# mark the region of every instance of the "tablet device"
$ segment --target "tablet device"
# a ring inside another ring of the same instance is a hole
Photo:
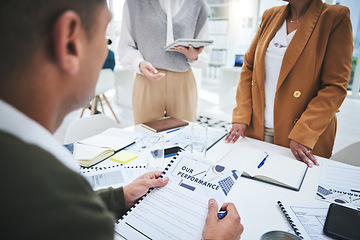
[[[337,239],[360,239],[360,211],[337,204],[331,203],[329,207],[326,219],[323,230],[325,235]]]
[[[178,39],[163,48],[166,50],[168,50],[175,47],[175,46],[179,46],[179,45],[187,47],[191,44],[194,48],[199,48],[203,46],[205,47],[210,45],[212,44],[214,40],[210,40],[192,39]]]

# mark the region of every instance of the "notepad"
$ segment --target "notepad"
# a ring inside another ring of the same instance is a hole
[[[139,156],[133,153],[122,150],[111,157],[110,159],[114,161],[119,162],[123,164],[125,164],[137,158]]]
[[[154,132],[160,132],[171,129],[185,126],[189,125],[189,123],[183,120],[173,117],[166,117],[168,118],[163,118],[152,121],[146,122],[140,125]]]
[[[229,151],[219,162],[220,164],[229,165],[231,162],[231,165],[243,171],[242,176],[273,184],[294,190],[299,191],[307,171],[308,167],[305,163],[299,161],[294,158],[279,155],[269,154],[264,163],[259,169],[259,165],[265,157],[267,153],[256,148],[243,148],[235,148]]]
[[[163,47],[165,48],[163,49],[168,50],[175,47],[175,46],[179,46],[179,45],[187,47],[191,44],[194,48],[199,48],[204,46],[205,47],[212,44],[214,41],[215,40],[210,40],[192,39],[178,39],[166,46]]]
[[[78,161],[81,166],[86,167],[90,167],[102,161],[116,153],[117,152],[136,142],[130,138],[125,138],[119,137],[114,134],[114,131],[122,131],[120,128],[119,130],[113,129],[108,129],[101,133],[96,135],[77,142],[75,146],[74,152],[74,156]]]

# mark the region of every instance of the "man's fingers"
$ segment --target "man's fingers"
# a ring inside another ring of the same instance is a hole
[[[143,175],[147,175],[148,174],[150,178],[156,179],[159,178],[162,173],[162,171],[151,171],[153,172],[149,172]]]
[[[221,210],[226,211],[224,210],[228,211],[226,210],[231,210],[230,204],[231,205],[233,204],[229,202],[225,202],[225,204],[224,202],[221,208]]]
[[[209,221],[218,219],[218,214],[217,216],[218,210],[218,205],[215,199],[210,199],[208,203],[208,213],[206,221]]]
[[[153,171],[145,173],[144,174],[137,178],[138,179],[148,178],[149,179],[156,179],[161,175],[162,171]]]
[[[168,183],[169,179],[168,177],[163,177],[165,178],[151,179],[149,182],[149,188],[154,187],[162,187],[166,185]]]
[[[237,210],[234,204],[232,203],[225,203],[223,204],[221,209],[227,211],[229,216],[235,216],[239,218],[236,220],[240,222],[241,220]]]
[[[137,178],[137,180],[142,181],[144,181],[145,185],[147,188],[156,187],[161,187],[167,184],[169,180],[169,178],[168,177],[160,178],[158,177],[161,175],[162,171],[154,171],[143,174],[142,176],[141,176]]]

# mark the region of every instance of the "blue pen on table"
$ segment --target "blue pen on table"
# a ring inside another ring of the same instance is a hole
[[[181,129],[182,128],[175,128],[177,129],[173,129],[166,132],[166,133],[170,133]]]
[[[266,155],[262,160],[257,167],[258,168],[259,168],[264,165],[264,164],[266,160],[269,155],[269,154],[265,152],[266,154]]]
[[[227,215],[227,211],[223,211],[225,212],[219,212],[218,219],[222,219]]]

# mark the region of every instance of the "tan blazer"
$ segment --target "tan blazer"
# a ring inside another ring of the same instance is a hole
[[[349,81],[352,62],[353,40],[349,9],[339,5],[328,5],[319,0],[313,0],[308,9],[284,56],[276,90],[274,106],[274,143],[287,147],[289,147],[290,138],[312,149],[314,154],[326,157],[331,156],[336,130],[336,118],[335,114],[338,110],[347,94],[347,86]],[[264,140],[264,110],[265,100],[264,77],[264,65],[265,53],[270,42],[288,15],[289,5],[272,8],[264,12],[260,26],[250,47],[245,56],[236,98],[237,104],[233,112],[233,122],[243,123],[247,124],[246,135],[260,140]]]

